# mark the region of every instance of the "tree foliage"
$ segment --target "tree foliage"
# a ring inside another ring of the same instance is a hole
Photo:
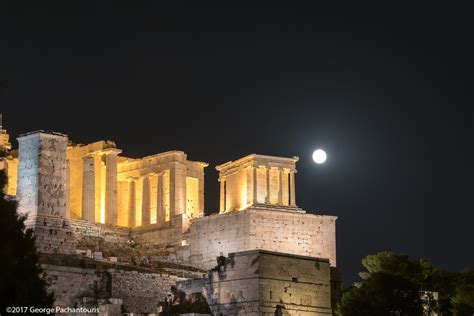
[[[6,182],[6,178],[4,172],[0,170],[0,278],[0,313],[3,314],[7,306],[24,306],[51,307],[54,300],[53,293],[48,293],[46,288],[47,284],[42,277],[43,272],[39,263],[39,259],[37,251],[34,244],[33,230],[25,230],[24,217],[18,215],[16,211],[16,202],[11,200],[6,199],[4,192]]]
[[[358,275],[363,280],[345,291],[337,310],[337,315],[420,315],[424,312],[432,312],[441,315],[474,315],[474,271],[468,270],[461,272],[450,272],[435,268],[427,259],[412,260],[406,255],[389,252],[381,252],[366,257],[361,261],[366,270]]]

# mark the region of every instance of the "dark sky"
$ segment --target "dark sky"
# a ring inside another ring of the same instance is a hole
[[[329,1],[312,1],[321,5],[309,7],[228,7],[158,6],[165,1],[141,2],[141,7],[128,7],[132,2],[100,1],[100,5],[84,2],[60,1],[46,8],[41,0],[33,7],[19,7],[18,0],[0,3],[0,79],[8,80],[8,95],[0,97],[0,110],[5,116],[4,124],[12,136],[36,129],[54,130],[68,134],[76,142],[84,143],[105,139],[114,139],[125,155],[136,157],[176,149],[187,151],[189,159],[210,162],[206,175],[206,213],[216,212],[218,205],[218,185],[215,165],[253,153],[299,157],[297,180],[297,204],[312,213],[337,215],[338,264],[346,282],[354,281],[364,255],[384,250],[406,253],[416,258],[426,257],[439,267],[455,270],[474,265],[473,149],[474,115],[472,107],[473,21],[466,7],[427,7],[412,1],[409,6],[378,7]],[[311,161],[311,152],[320,146],[328,152],[328,163],[319,167]]]

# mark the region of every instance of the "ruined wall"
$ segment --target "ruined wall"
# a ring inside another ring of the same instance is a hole
[[[77,300],[81,300],[84,297],[94,297],[98,295],[107,296],[106,292],[99,294],[99,292],[105,292],[107,282],[104,280],[105,276],[100,273],[95,268],[85,268],[54,265],[44,264],[41,266],[46,274],[46,279],[49,284],[49,289],[53,291],[55,295],[55,304],[64,307],[72,307],[76,306]]]
[[[187,279],[171,273],[147,271],[141,269],[113,267],[94,261],[81,262],[62,257],[64,264],[60,265],[54,264],[41,264],[46,275],[46,280],[50,283],[50,288],[55,294],[55,304],[64,307],[76,307],[85,306],[92,307],[103,304],[121,302],[122,312],[129,313],[157,313],[159,303],[164,301],[172,286],[179,282]]]
[[[104,257],[118,257],[124,255],[130,256],[134,254],[131,241],[129,228],[112,225],[97,223],[92,223],[88,221],[79,219],[70,219],[69,222],[72,230],[76,237],[77,241],[76,249],[81,250],[89,250],[92,252],[102,252]]]
[[[165,248],[168,246],[181,246],[183,243],[183,234],[189,227],[189,221],[186,214],[182,214],[171,217],[171,220],[163,225],[158,224],[154,224],[132,228],[131,233],[131,237],[134,241],[137,244],[144,249],[148,249],[157,248],[155,249]]]
[[[226,255],[231,252],[236,252],[257,249],[314,257],[330,259],[331,265],[336,267],[335,221],[337,217],[316,215],[273,208],[259,208],[253,207],[242,211],[213,215],[198,219],[192,221],[189,233],[184,236],[189,246],[191,264],[208,269],[214,266],[215,258],[221,254]]]
[[[164,301],[171,288],[179,281],[186,280],[184,278],[165,273],[148,273],[135,271],[113,270],[109,270],[111,277],[111,296],[115,298],[119,298],[123,300],[123,307],[125,312],[139,311],[142,313],[157,313],[159,303]]]
[[[258,260],[258,271],[260,279],[259,297],[261,301],[260,310],[260,315],[275,315],[275,311],[281,306],[281,311],[293,315],[332,315],[331,306],[330,268],[328,261],[314,258],[275,253],[260,252]]]
[[[188,295],[200,293],[206,298],[213,315],[266,315],[270,316],[279,315],[299,315],[303,316],[316,315],[332,315],[331,304],[330,269],[328,260],[270,252],[259,250],[254,250],[229,254],[228,258],[224,258],[217,267],[209,272],[207,277],[202,279],[182,281],[177,284],[178,289]]]

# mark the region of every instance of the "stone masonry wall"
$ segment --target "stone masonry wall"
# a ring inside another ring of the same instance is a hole
[[[185,235],[189,248],[190,255],[189,260],[191,265],[210,270],[215,264],[215,258],[220,255],[225,256],[229,253],[257,249],[321,258],[328,258],[332,266],[336,265],[335,221],[337,217],[308,214],[301,212],[291,212],[267,208],[249,208],[242,211],[213,215],[193,220],[189,233]]]
[[[127,313],[157,313],[158,304],[164,301],[171,288],[179,281],[187,280],[186,278],[164,272],[154,272],[132,267],[123,268],[119,267],[110,267],[113,265],[91,260],[81,262],[70,258],[64,257],[60,259],[53,259],[54,263],[43,263],[42,266],[51,289],[55,295],[55,304],[64,307],[78,307],[86,305],[92,307],[102,304],[113,303],[118,301],[122,302],[122,312]]]
[[[147,273],[135,271],[114,270],[109,270],[111,277],[111,293],[112,297],[122,299],[124,311],[129,312],[153,313],[157,313],[159,303],[164,301],[171,288],[178,281],[186,280],[177,276],[164,273]]]
[[[260,279],[259,296],[261,301],[260,310],[260,315],[266,315],[271,316],[275,315],[275,311],[281,306],[281,311],[290,315],[310,316],[311,315],[332,315],[331,305],[330,269],[328,260],[291,255],[260,252],[258,272]]]
[[[251,210],[250,231],[249,237],[251,249],[263,249],[278,252],[320,258],[326,258],[330,260],[331,266],[336,266],[336,234],[335,227],[336,217],[332,216],[318,215],[303,213],[298,213],[260,209],[255,210]]]
[[[36,243],[39,251],[45,253],[75,253],[75,237],[72,233],[67,220],[67,194],[66,190],[67,176],[66,146],[68,141],[67,136],[56,133],[34,132],[18,137],[19,147],[18,192],[17,197],[19,201],[18,212],[29,215],[24,225],[35,229]]]
[[[228,258],[223,258],[219,266],[209,272],[207,278],[178,282],[177,288],[187,295],[201,293],[206,298],[213,315],[264,315],[268,316],[281,315],[298,315],[303,316],[332,314],[331,304],[330,269],[328,260],[270,252],[259,250],[254,250],[229,254]]]
[[[90,222],[85,220],[77,219],[70,219],[69,222],[73,232],[77,239],[77,244],[76,249],[83,250],[90,250],[93,252],[102,252],[104,257],[118,257],[122,255],[132,255],[133,243],[130,237],[130,229],[126,227],[122,227],[111,225]]]
[[[186,240],[189,245],[189,251],[190,255],[189,260],[190,265],[209,269],[214,268],[216,257],[222,255],[226,256],[231,252],[237,252],[247,250],[251,250],[249,237],[250,231],[250,221],[251,215],[249,211],[245,210],[240,212],[232,212],[208,216],[192,221],[191,227],[189,233],[185,236]]]

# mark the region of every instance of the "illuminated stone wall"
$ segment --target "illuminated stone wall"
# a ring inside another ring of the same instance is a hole
[[[189,245],[190,257],[190,264],[208,269],[214,266],[216,257],[220,255],[226,255],[231,252],[236,252],[257,249],[321,258],[328,258],[332,266],[336,266],[336,244],[335,225],[336,217],[310,214],[300,210],[265,207],[250,207],[243,211],[212,215],[192,221],[189,233],[184,237]]]

